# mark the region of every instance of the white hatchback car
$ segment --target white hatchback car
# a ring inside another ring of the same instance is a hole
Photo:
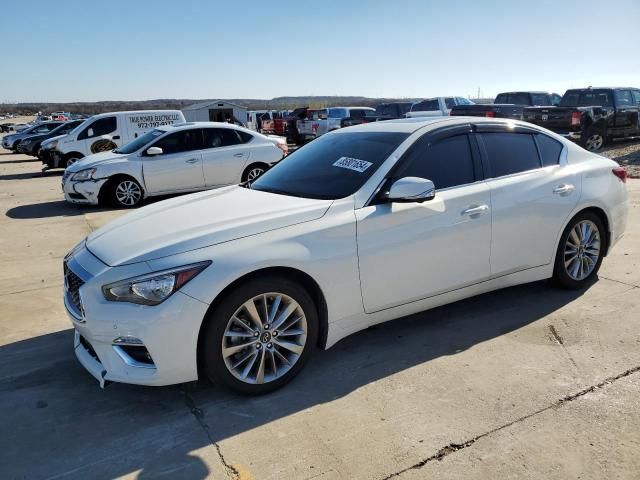
[[[562,287],[581,288],[595,276],[604,257],[624,233],[628,206],[625,170],[607,158],[595,155],[548,131],[522,122],[479,118],[447,117],[438,119],[388,121],[340,129],[302,147],[252,183],[185,196],[150,205],[118,219],[89,235],[65,259],[65,305],[76,331],[74,349],[79,360],[101,384],[111,381],[150,385],[163,385],[196,380],[200,371],[213,380],[243,393],[263,393],[287,383],[300,369],[316,346],[327,348],[348,335],[372,325],[499,288],[550,278]]]
[[[111,151],[94,154],[77,161],[65,170],[62,180],[62,187],[66,200],[73,203],[90,204],[109,203],[118,207],[133,207],[139,205],[145,197],[210,189],[255,179],[271,166],[282,159],[288,152],[285,138],[273,136],[269,137],[232,124],[211,122],[195,122],[163,126],[146,133],[129,143]]]

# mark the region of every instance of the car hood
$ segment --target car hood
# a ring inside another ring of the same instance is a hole
[[[89,168],[96,167],[100,165],[116,161],[120,161],[126,158],[128,155],[113,153],[115,152],[110,151],[93,154],[85,157],[68,167],[67,170],[72,173]]]
[[[241,238],[317,219],[323,216],[331,205],[332,200],[318,200],[287,196],[252,190],[238,186],[233,186],[179,197],[144,207],[121,217],[88,235],[86,246],[95,256],[108,265],[114,266],[152,260]]]
[[[65,133],[64,135],[60,135],[53,137],[51,137],[43,141],[42,144],[43,147],[48,144],[52,142],[57,141],[65,137],[66,135]]]

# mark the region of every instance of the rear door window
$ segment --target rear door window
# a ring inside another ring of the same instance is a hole
[[[622,108],[629,107],[633,106],[634,102],[633,97],[630,90],[617,90],[614,92],[616,107]]]
[[[408,154],[398,172],[394,174],[394,178],[411,177],[417,177],[432,180],[437,190],[475,182],[474,164],[468,137],[465,133],[439,140],[431,145],[428,138],[419,140],[414,149]]]
[[[246,143],[248,141],[245,137],[253,138],[249,135],[242,135],[243,132],[229,128],[208,128],[203,130],[204,136],[204,148],[214,148],[238,145]]]
[[[561,143],[554,139],[544,134],[536,134],[534,136],[539,150],[542,163],[542,166],[558,165],[560,159],[560,155],[563,147]]]
[[[494,178],[540,168],[541,165],[533,135],[527,133],[487,132],[478,135],[484,146],[489,165],[489,176]]]
[[[633,90],[632,93],[634,100],[634,102],[636,106],[640,106],[640,90]]]
[[[456,105],[455,99],[451,97],[446,97],[445,100],[445,104],[447,109],[451,109],[452,107]]]

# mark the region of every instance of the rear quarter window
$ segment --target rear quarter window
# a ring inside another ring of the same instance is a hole
[[[535,139],[539,150],[542,163],[542,166],[548,166],[557,165],[560,160],[560,156],[563,147],[561,143],[543,134],[536,134]]]

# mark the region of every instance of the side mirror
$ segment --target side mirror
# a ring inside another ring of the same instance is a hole
[[[146,150],[146,154],[149,156],[163,155],[163,149],[159,147],[151,147]]]
[[[87,136],[89,137],[93,137],[94,135],[94,130],[91,128],[89,128],[87,132]]]
[[[414,202],[419,203],[433,199],[435,196],[435,186],[431,180],[415,177],[404,177],[394,182],[391,187],[387,199],[391,202],[410,203]]]

